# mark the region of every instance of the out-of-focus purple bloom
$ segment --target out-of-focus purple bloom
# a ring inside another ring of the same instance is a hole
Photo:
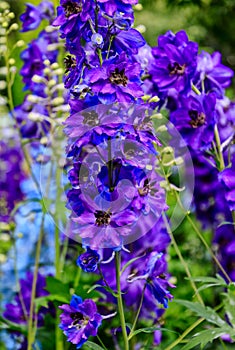
[[[16,204],[23,199],[23,194],[20,187],[21,181],[25,178],[25,174],[22,168],[22,155],[20,151],[19,145],[14,145],[13,148],[10,144],[11,142],[9,139],[9,146],[6,142],[0,141],[0,160],[1,158],[0,169],[0,221],[4,222],[8,222],[12,219],[10,214]]]
[[[37,6],[35,6],[31,4],[26,4],[26,10],[20,17],[21,22],[22,20],[22,32],[25,32],[36,29],[40,24],[43,19],[51,20],[54,14],[54,7],[52,3],[48,1],[43,1]]]
[[[87,341],[90,336],[96,336],[98,329],[102,322],[102,317],[97,311],[96,305],[93,300],[89,299],[82,300],[82,298],[74,294],[69,305],[65,304],[59,307],[63,312],[60,316],[61,321],[60,326],[67,338],[67,341],[75,344],[77,349],[81,348],[82,345]]]
[[[235,155],[233,155],[233,159],[231,163],[231,167],[225,169],[219,174],[219,178],[222,183],[224,184],[225,188],[225,197],[231,210],[235,210]]]
[[[158,37],[158,47],[153,48],[152,52],[155,59],[153,61],[149,70],[152,80],[157,86],[160,91],[163,91],[170,88],[175,88],[177,91],[186,92],[190,91],[191,87],[191,82],[196,70],[196,62],[198,49],[198,45],[196,43],[189,41],[185,32],[181,31],[175,34],[169,31],[164,35]]]
[[[84,72],[85,81],[90,88],[93,93],[97,94],[98,98],[101,103],[108,104],[112,103],[117,101],[121,103],[130,103],[144,94],[141,88],[140,73],[140,65],[129,61],[124,53],[120,54],[122,55],[104,61],[101,67],[97,68],[87,69]]]
[[[18,292],[14,300],[14,302],[6,305],[6,309],[3,314],[4,318],[14,323],[19,324],[26,324],[29,317],[30,309],[31,298],[33,279],[33,274],[28,271],[26,279],[20,279],[20,292]],[[42,297],[48,295],[48,292],[44,289],[46,285],[46,281],[44,276],[39,273],[37,278],[36,293],[35,297],[37,298]],[[38,326],[42,326],[45,313],[46,309],[43,307],[39,309],[37,316]],[[34,313],[34,319],[36,316]]]
[[[80,255],[77,260],[77,264],[80,268],[86,272],[94,272],[97,268],[98,263],[100,259],[100,257],[98,253],[88,247],[86,252]]]
[[[46,120],[49,116],[46,107],[39,103],[33,103],[26,100],[20,105],[16,107],[14,111],[17,122],[20,129],[21,134],[23,138],[40,138],[48,133],[50,129],[50,123]]]
[[[34,75],[44,76],[43,70],[45,69],[44,60],[48,59],[52,63],[56,62],[57,56],[57,50],[48,50],[48,46],[51,44],[54,44],[58,42],[58,33],[54,32],[48,33],[46,31],[42,31],[37,39],[32,41],[28,46],[21,54],[21,59],[25,62],[21,70],[21,74],[23,78],[23,82],[25,83],[25,89],[28,89],[34,92],[40,96],[45,96],[44,90],[44,86],[42,84],[36,83],[31,80]]]
[[[169,284],[170,283],[163,278],[161,278],[162,272],[164,271],[164,267],[163,267],[165,263],[162,259],[163,255],[155,252],[153,252],[152,254],[151,252],[147,265],[146,270],[147,284],[147,288],[149,288],[151,292],[154,296],[156,298],[157,302],[161,304],[166,308],[168,307],[168,300],[171,300],[173,297],[170,293],[166,288]],[[175,286],[171,285],[169,286],[173,287]]]
[[[198,152],[191,152],[194,166],[195,178],[194,205],[195,203],[196,214],[199,220],[202,222],[203,226],[214,226],[219,224],[224,221],[230,221],[231,214],[227,203],[226,203],[224,186],[220,182],[218,179],[218,172],[215,163],[213,167],[213,158],[206,159],[208,158],[204,155]]]
[[[181,101],[181,105],[178,109],[171,113],[170,118],[173,123],[183,136],[189,147],[195,150],[204,149],[209,146],[214,136],[215,114],[215,108],[216,98],[215,94],[211,93],[212,94],[196,96],[182,97]]]
[[[203,51],[198,57],[197,64],[197,73],[194,80],[197,87],[201,90],[203,85],[206,92],[216,91],[220,98],[223,94],[223,89],[228,87],[231,83],[231,80],[234,74],[233,70],[228,67],[224,66],[221,62],[221,55],[218,51],[210,55],[209,53]]]

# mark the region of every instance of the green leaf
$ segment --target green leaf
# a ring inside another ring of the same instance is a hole
[[[128,337],[129,340],[134,336],[140,333],[152,333],[157,330],[163,331],[167,331],[169,332],[178,334],[178,333],[169,329],[160,327],[158,326],[152,326],[150,327],[142,328],[138,329],[132,333],[130,337]]]
[[[51,296],[52,299],[50,300],[58,300],[58,297],[61,299],[58,301],[66,302],[69,302],[71,297],[69,283],[64,284],[63,282],[51,276],[48,276],[46,279],[46,285],[45,289],[54,297]],[[62,297],[64,299],[62,300],[61,300]],[[59,295],[58,293],[59,291]]]
[[[186,278],[187,280],[191,280],[195,282],[199,282],[212,284],[214,283],[220,285],[224,287],[224,286],[226,287],[227,285],[225,281],[221,276],[217,275],[217,278],[213,277],[197,276],[199,277],[191,278]]]
[[[4,318],[0,315],[0,329],[5,329],[15,331],[17,331],[25,335],[27,335],[27,326],[23,325],[16,324]]]
[[[224,295],[226,299],[224,303],[224,307],[227,315],[231,323],[235,328],[235,293],[233,291],[229,290],[228,291],[227,293],[224,293]]]
[[[189,350],[193,348],[198,345],[200,345],[203,350],[207,343],[211,342],[224,334],[226,334],[228,330],[226,326],[225,328],[213,328],[202,331],[194,335],[189,341],[181,350]]]
[[[88,341],[85,343],[88,348],[94,350],[104,350],[103,347],[100,346],[93,342],[89,341]]]
[[[89,293],[95,289],[98,288],[102,288],[109,292],[115,297],[117,298],[118,296],[118,294],[113,291],[110,287],[101,285],[100,284],[96,284],[94,285],[86,292]],[[126,293],[121,293],[124,294]]]
[[[208,322],[215,324],[220,327],[227,325],[225,321],[222,319],[220,317],[212,308],[201,305],[200,303],[187,301],[185,300],[174,300],[175,302],[184,306],[194,312],[201,317],[205,318]]]

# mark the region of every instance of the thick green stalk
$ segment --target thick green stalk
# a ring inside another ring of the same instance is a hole
[[[118,304],[118,308],[120,320],[122,331],[123,338],[124,342],[124,349],[122,350],[129,350],[129,345],[127,333],[126,328],[125,318],[123,305],[122,298],[121,290],[120,275],[120,262],[121,258],[120,255],[120,251],[116,251],[118,252],[115,252],[116,272],[116,277],[117,291],[118,295],[117,298]]]
[[[186,274],[188,277],[191,285],[199,302],[203,305],[204,305],[203,298],[202,300],[201,296],[198,291],[196,285],[192,279],[192,276],[187,264],[184,259],[179,248],[172,232],[168,223],[166,216],[163,213],[163,219],[168,233],[170,237],[176,252],[181,262],[184,267]]]

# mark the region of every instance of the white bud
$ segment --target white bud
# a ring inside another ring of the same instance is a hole
[[[56,85],[57,82],[53,79],[51,79],[48,83],[48,87],[50,88]]]
[[[40,103],[43,99],[38,96],[34,95],[28,95],[27,97],[27,101],[33,103]]]
[[[164,148],[163,151],[165,153],[169,153],[167,154],[172,153],[174,152],[174,151],[172,147],[168,146]]]
[[[43,61],[43,64],[46,66],[50,66],[50,61],[47,59]]]
[[[167,131],[167,127],[164,125],[162,125],[155,130],[158,132],[162,132]]]
[[[9,65],[14,65],[15,63],[15,59],[14,58],[10,58],[9,61]]]
[[[149,103],[154,102],[159,102],[159,100],[160,100],[158,96],[154,96],[150,98],[152,99],[149,100]]]
[[[56,69],[53,73],[55,73],[53,74],[59,75],[63,74],[63,69],[61,68]]]
[[[15,18],[15,14],[13,12],[9,12],[11,13],[8,13],[7,17],[10,19],[14,19]]]
[[[45,79],[44,78],[40,76],[35,74],[32,78],[32,81],[36,83],[41,83],[45,82]]]
[[[43,145],[47,145],[48,143],[48,138],[45,136],[40,139],[40,143]]]
[[[159,120],[163,118],[163,115],[161,113],[157,113],[155,114],[154,114],[150,117],[152,118],[159,119]]]
[[[55,62],[51,65],[51,69],[55,69],[59,68],[59,64],[56,62]]]
[[[146,28],[145,25],[141,24],[139,25],[135,28],[135,29],[141,33],[145,33],[146,32]]]
[[[62,97],[57,97],[51,101],[52,106],[56,106],[60,105],[64,103],[64,98]]]
[[[7,86],[7,85],[6,81],[2,80],[0,82],[0,90],[4,90]]]
[[[14,74],[17,72],[17,67],[16,66],[12,66],[11,68],[10,66],[10,72]]]
[[[32,112],[28,114],[28,118],[32,121],[38,122],[42,122],[44,120],[44,116],[39,113]]]
[[[133,6],[133,8],[134,10],[139,11],[143,10],[143,8],[142,4],[137,4]]]
[[[16,23],[14,23],[10,26],[9,31],[15,31],[19,29],[19,25]]]
[[[17,47],[21,47],[25,45],[25,42],[22,40],[18,40],[20,41],[17,41],[16,45]]]

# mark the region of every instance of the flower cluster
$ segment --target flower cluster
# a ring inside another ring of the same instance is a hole
[[[223,222],[233,222],[232,213],[234,209],[234,148],[233,144],[235,128],[234,105],[225,94],[225,89],[230,86],[232,78],[234,74],[232,70],[221,63],[221,55],[218,51],[212,54],[202,51],[199,55],[197,44],[189,41],[185,32],[181,31],[175,34],[168,32],[158,38],[158,47],[152,49],[151,55],[146,51],[146,57],[149,61],[147,74],[149,74],[145,87],[148,93],[158,92],[161,99],[158,105],[158,109],[165,107],[170,111],[170,120],[182,135],[191,153],[195,174],[195,187],[194,202],[197,216],[202,222],[204,226],[211,227],[215,231],[214,238],[214,243],[217,247],[218,253],[222,263],[232,275],[231,254],[227,254],[234,241],[233,236],[228,234],[226,240],[222,242],[222,238],[226,225],[220,226]],[[235,228],[231,224],[228,230],[232,232]]]
[[[23,161],[21,152],[20,152],[18,143],[13,138],[9,143],[13,141],[13,145],[9,147],[4,141],[0,141],[0,154],[1,162],[0,167],[1,171],[0,184],[0,198],[1,196],[0,205],[0,222],[8,222],[12,220],[11,213],[17,203],[23,199],[23,194],[19,185],[26,176],[26,175],[23,171]]]

